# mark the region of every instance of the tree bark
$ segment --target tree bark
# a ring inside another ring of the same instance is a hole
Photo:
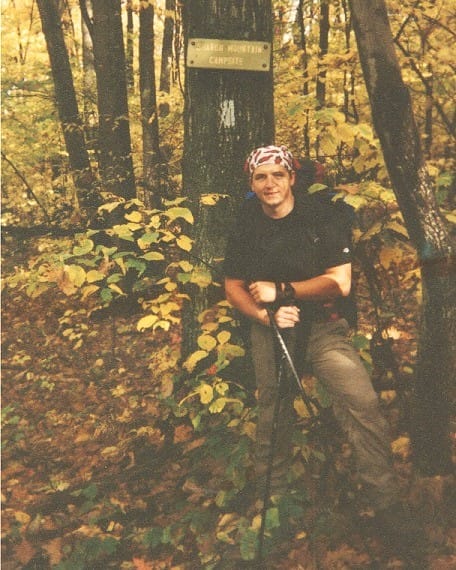
[[[133,38],[134,30],[133,9],[132,0],[127,0],[127,4],[126,8],[127,12],[127,31],[126,64],[127,84],[129,89],[134,92],[134,64],[134,42]]]
[[[413,420],[410,426],[416,464],[426,474],[444,474],[451,468],[451,452],[449,432],[450,404],[454,396],[454,380],[456,376],[456,283],[455,250],[447,227],[439,211],[433,188],[425,168],[419,135],[414,118],[409,92],[402,80],[384,0],[351,0],[350,4],[360,57],[371,106],[374,125],[380,139],[388,172],[411,239],[416,246],[422,270],[423,310],[413,401]]]
[[[79,113],[71,68],[60,20],[58,6],[55,0],[41,0],[37,2],[49,56],[54,84],[55,96],[66,147],[69,158],[70,167],[75,184],[80,205],[86,215],[90,215],[89,210],[98,204],[97,195],[92,191],[93,179],[88,153],[85,144],[81,118]]]
[[[153,191],[159,191],[161,185],[159,131],[156,95],[154,41],[154,9],[151,3],[143,3],[140,8],[139,16],[140,22],[139,48],[140,74],[140,94],[143,141],[143,181],[145,192],[145,205],[150,208],[153,204]]]
[[[103,181],[106,189],[127,199],[135,198],[135,185],[131,152],[131,144],[128,113],[125,54],[124,50],[121,14],[121,0],[92,0],[93,14],[93,34],[92,38],[94,51],[98,98],[100,167]]]
[[[243,166],[246,156],[255,146],[272,143],[274,136],[272,67],[270,72],[260,72],[187,68],[184,116],[184,146],[183,177],[184,191],[190,198],[195,217],[193,255],[211,266],[223,256],[227,237],[232,227],[234,215],[244,198],[247,187]],[[270,0],[241,0],[235,3],[227,3],[220,0],[190,0],[184,4],[184,34],[187,45],[190,38],[207,38],[230,39],[272,42],[272,13]],[[185,355],[195,349],[197,332],[196,321],[198,314],[208,306],[214,298],[210,289],[196,289],[191,293],[192,304],[184,316],[184,332],[183,351]],[[212,193],[227,195],[214,206],[205,206],[199,202],[201,195]]]
[[[321,0],[320,7],[320,16],[319,21],[320,25],[319,44],[319,59],[321,63],[324,56],[328,53],[329,39],[329,31],[330,27],[329,18],[329,4],[328,0]],[[326,63],[322,67],[320,62],[317,75],[316,88],[316,96],[318,105],[320,108],[324,106],[326,101]]]

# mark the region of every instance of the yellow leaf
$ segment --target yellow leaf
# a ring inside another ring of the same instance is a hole
[[[199,394],[201,403],[206,404],[207,404],[213,400],[214,393],[213,392],[213,387],[208,384],[202,384],[198,389]]]
[[[138,322],[137,325],[137,330],[140,331],[150,328],[160,319],[155,315],[151,314],[141,318]]]
[[[214,337],[211,336],[206,334],[202,334],[198,339],[198,346],[202,349],[209,351],[213,349],[217,344],[217,342]]]
[[[217,335],[217,339],[220,344],[225,344],[231,337],[231,333],[227,331],[222,331]]]
[[[172,377],[169,375],[167,375],[162,378],[161,383],[161,387],[160,391],[162,396],[166,398],[170,396],[173,393],[174,385]]]
[[[31,516],[28,514],[22,511],[16,511],[14,514],[16,521],[24,525],[29,523],[31,519]]]
[[[77,265],[69,265],[65,267],[65,271],[68,276],[70,280],[76,287],[80,287],[84,283],[86,279],[86,274],[85,270],[81,267]]]
[[[127,221],[135,223],[140,223],[142,220],[142,215],[141,213],[137,211],[132,211],[134,212],[128,213],[124,216]]]
[[[189,272],[193,269],[193,265],[187,261],[185,260],[181,261],[179,263],[180,268],[185,272]]]
[[[229,387],[228,383],[224,382],[220,382],[216,384],[215,389],[219,394],[223,395],[228,391]]]
[[[112,290],[116,292],[121,295],[125,295],[125,294],[119,286],[113,283],[110,283],[108,287]]]
[[[184,235],[180,235],[176,240],[177,245],[182,249],[185,251],[190,251],[192,248],[192,241],[188,236]]]
[[[172,221],[178,218],[182,218],[189,223],[192,224],[194,220],[192,212],[188,208],[180,207],[172,207],[163,213]]]
[[[101,280],[105,277],[105,274],[97,270],[89,270],[87,273],[86,278],[88,283],[92,283]]]
[[[208,356],[208,352],[205,350],[198,350],[194,352],[186,359],[186,360],[183,365],[183,366],[188,372],[192,372],[198,362]]]
[[[224,408],[227,402],[227,399],[222,397],[223,398],[218,398],[214,401],[213,401],[209,407],[209,412],[212,413],[220,413]]]
[[[379,259],[382,266],[387,270],[391,265],[393,263],[397,264],[400,263],[403,257],[402,252],[399,248],[387,247],[382,247],[379,253]]]
[[[99,286],[95,285],[91,285],[84,287],[82,290],[82,299],[84,300],[89,296],[99,290]]]
[[[394,455],[399,455],[402,459],[406,459],[410,454],[411,448],[410,440],[407,436],[402,436],[392,442],[391,447]]]

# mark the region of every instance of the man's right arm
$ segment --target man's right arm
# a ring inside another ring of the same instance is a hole
[[[266,309],[255,302],[248,290],[244,280],[226,277],[225,280],[225,291],[226,297],[230,304],[232,305],[246,316],[264,325],[268,325],[270,324],[268,315]]]

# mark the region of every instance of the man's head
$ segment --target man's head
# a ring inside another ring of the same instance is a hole
[[[272,218],[281,218],[290,212],[294,204],[294,197],[292,191],[292,187],[295,181],[294,160],[292,155],[285,146],[271,146],[256,148],[249,156],[246,163],[246,169],[250,176],[251,189],[260,201],[265,213]]]
[[[253,150],[248,157],[244,166],[244,169],[251,177],[255,169],[259,166],[266,164],[274,164],[283,166],[290,172],[296,170],[297,164],[293,156],[286,146],[282,145],[281,146],[269,145],[263,147],[259,147]]]

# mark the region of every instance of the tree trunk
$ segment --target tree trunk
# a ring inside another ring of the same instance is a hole
[[[132,91],[134,91],[134,42],[133,38],[134,30],[133,11],[132,0],[127,0],[127,4],[126,8],[127,12],[127,36],[126,59],[126,66],[127,82],[128,88]]]
[[[449,434],[450,404],[454,396],[454,380],[456,376],[456,278],[454,248],[446,225],[441,216],[429,177],[425,169],[419,135],[414,118],[409,92],[403,82],[395,51],[384,0],[351,0],[350,2],[358,48],[371,105],[374,125],[381,142],[385,160],[393,187],[410,236],[417,249],[422,269],[423,313],[414,391],[411,433],[417,467],[427,474],[445,474],[451,467],[450,439]]]
[[[319,43],[319,68],[317,76],[316,89],[316,95],[318,106],[320,108],[324,106],[326,101],[326,62],[321,67],[321,63],[324,57],[328,52],[330,23],[329,22],[329,4],[328,0],[321,0],[320,11],[320,17],[319,22],[320,26]]]
[[[54,84],[56,101],[66,147],[69,158],[70,167],[77,191],[79,202],[86,215],[90,215],[89,210],[98,204],[97,195],[92,192],[93,178],[88,154],[85,144],[81,118],[79,113],[71,68],[62,30],[57,3],[53,0],[46,1],[40,0],[37,2],[50,61]]]
[[[96,77],[92,41],[89,30],[83,17],[81,19],[82,43],[83,105],[84,128],[87,148],[92,149],[96,149],[98,137],[98,122],[96,104]],[[87,3],[87,11],[92,14],[91,4],[90,0]]]
[[[246,156],[255,146],[272,143],[274,135],[272,67],[270,72],[187,68],[184,119],[184,146],[183,177],[184,191],[190,198],[195,217],[193,257],[213,266],[223,255],[227,236],[231,229],[234,216],[244,198],[247,187],[243,166]],[[272,13],[270,0],[259,0],[255,2],[244,0],[234,3],[227,3],[220,0],[190,0],[184,4],[184,31],[186,44],[190,38],[214,38],[272,42]],[[196,289],[191,292],[192,305],[184,314],[184,332],[183,351],[185,355],[195,349],[197,331],[196,320],[199,313],[211,303],[213,291],[206,289]],[[213,193],[228,195],[213,206],[205,206],[199,202],[201,195]],[[201,268],[207,270],[207,265]]]
[[[161,61],[161,67],[159,89],[167,93],[170,93],[171,78],[172,58],[173,46],[174,24],[175,0],[166,0],[166,11],[163,35]]]
[[[145,203],[147,207],[153,206],[153,190],[159,191],[161,183],[161,175],[159,171],[161,162],[159,140],[159,131],[156,96],[154,45],[154,9],[151,3],[142,3],[139,13],[140,25],[139,45],[140,77],[140,93],[143,141],[143,181],[145,192]]]
[[[93,12],[93,31],[92,38],[94,51],[98,96],[99,134],[100,168],[105,188],[127,199],[135,198],[135,189],[129,124],[125,61],[121,15],[121,0],[92,0]]]

